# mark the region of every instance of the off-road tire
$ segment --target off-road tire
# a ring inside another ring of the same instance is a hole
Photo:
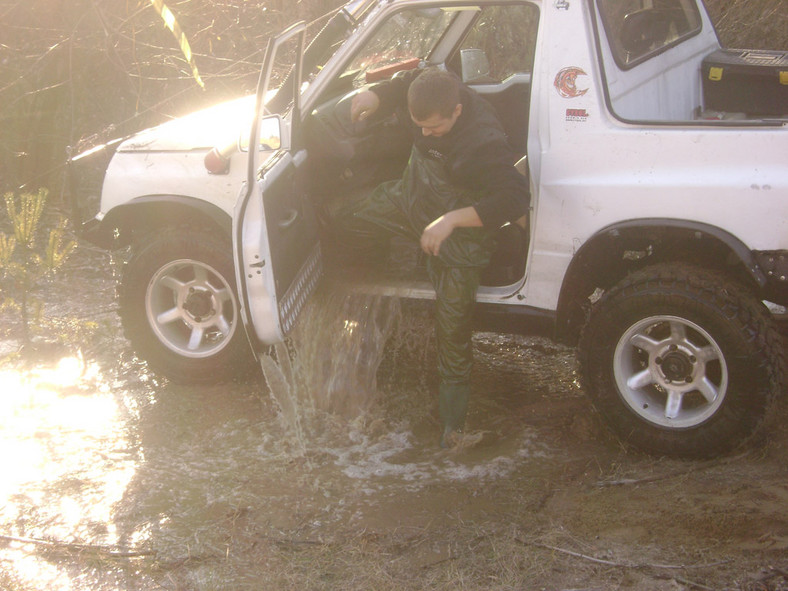
[[[205,229],[197,227],[170,227],[145,236],[133,246],[132,255],[125,267],[119,289],[120,314],[125,334],[138,356],[146,361],[153,371],[181,383],[215,383],[234,378],[248,372],[251,353],[240,316],[234,274],[231,244]]]
[[[782,340],[766,307],[746,289],[721,274],[689,265],[659,264],[635,272],[603,295],[593,308],[581,336],[578,352],[582,385],[595,407],[622,441],[654,454],[693,458],[710,457],[731,451],[754,433],[765,416],[771,401],[782,390],[784,375],[784,352]]]

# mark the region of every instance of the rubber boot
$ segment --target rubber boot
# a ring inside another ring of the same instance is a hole
[[[443,428],[440,445],[443,448],[449,447],[452,434],[461,432],[464,426],[467,412],[470,390],[470,385],[466,383],[459,384],[441,384],[439,387],[439,411]]]

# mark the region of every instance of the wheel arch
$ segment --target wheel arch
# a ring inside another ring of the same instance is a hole
[[[122,248],[132,243],[136,236],[173,224],[199,224],[217,232],[222,237],[231,238],[232,220],[229,214],[214,204],[194,197],[174,195],[150,195],[140,197],[111,209],[102,220],[99,227],[95,228],[89,237],[91,241],[105,248],[112,249]]]
[[[580,331],[586,320],[590,306],[600,293],[609,289],[628,274],[649,265],[662,262],[678,262],[693,263],[709,269],[716,269],[724,272],[755,292],[761,292],[767,282],[766,276],[757,263],[753,253],[740,239],[721,228],[700,222],[662,218],[626,220],[603,228],[588,239],[575,254],[567,270],[560,293],[557,313],[556,336],[561,341],[576,345]]]

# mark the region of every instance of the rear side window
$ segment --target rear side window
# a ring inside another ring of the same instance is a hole
[[[701,28],[701,18],[694,0],[598,0],[598,5],[608,40],[616,62],[621,69],[628,69],[698,33]]]

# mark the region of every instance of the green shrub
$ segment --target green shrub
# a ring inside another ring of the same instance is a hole
[[[48,195],[47,189],[41,188],[35,193],[24,193],[18,196],[10,192],[4,195],[5,206],[12,233],[0,233],[0,308],[16,312],[21,322],[21,339],[24,345],[31,341],[31,326],[39,323],[41,318],[42,302],[34,295],[41,282],[50,277],[58,270],[76,247],[76,241],[65,239],[65,219],[60,219],[48,232],[40,227]]]

